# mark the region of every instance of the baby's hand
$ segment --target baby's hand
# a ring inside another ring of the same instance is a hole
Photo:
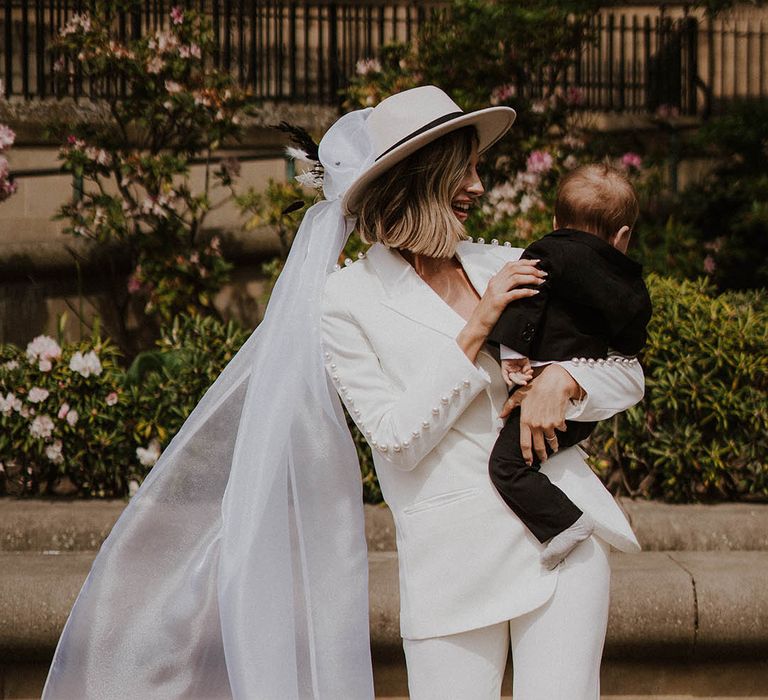
[[[533,370],[528,358],[517,358],[513,359],[505,359],[501,361],[503,377],[508,387],[517,386],[525,386],[533,377]]]

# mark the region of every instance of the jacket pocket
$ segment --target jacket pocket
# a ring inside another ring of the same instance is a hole
[[[479,492],[479,488],[475,487],[470,487],[433,496],[417,501],[401,509],[404,514],[409,515],[441,507],[465,500],[475,495]]]

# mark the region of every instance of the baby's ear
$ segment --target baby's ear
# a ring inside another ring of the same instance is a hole
[[[610,244],[622,252],[626,252],[631,235],[631,231],[630,227],[625,225],[620,228],[610,239]]]

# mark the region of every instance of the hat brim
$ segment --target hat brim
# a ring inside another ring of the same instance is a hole
[[[393,166],[427,144],[446,134],[466,126],[475,126],[478,133],[478,153],[482,153],[499,140],[509,129],[515,121],[516,113],[511,107],[490,107],[460,115],[433,128],[419,133],[409,140],[386,153],[350,185],[343,199],[343,207],[346,215],[354,215],[363,193],[369,184]]]

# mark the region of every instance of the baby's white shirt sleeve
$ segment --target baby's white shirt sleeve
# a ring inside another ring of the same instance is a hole
[[[525,356],[506,345],[500,344],[499,348],[500,352],[500,360],[513,359],[520,359],[525,358]],[[544,361],[530,360],[531,367],[542,366],[553,363],[550,361]]]

